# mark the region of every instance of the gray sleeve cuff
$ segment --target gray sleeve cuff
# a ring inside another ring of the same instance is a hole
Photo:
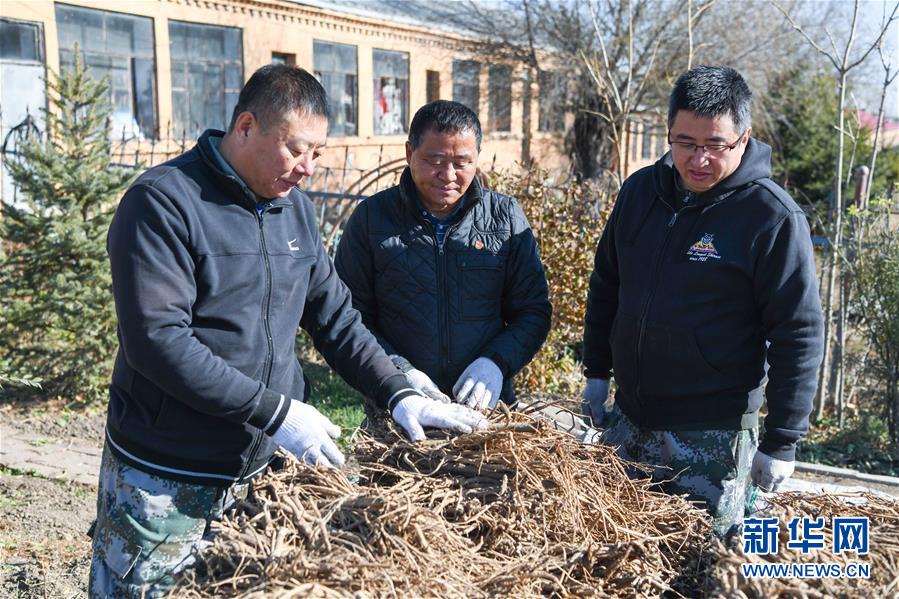
[[[283,394],[277,393],[269,389],[264,389],[256,409],[250,417],[248,423],[253,426],[264,431],[266,434],[271,435],[278,429],[286,416],[290,406],[291,399]]]

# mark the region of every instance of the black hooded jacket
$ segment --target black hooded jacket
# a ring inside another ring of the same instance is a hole
[[[636,425],[653,430],[745,429],[755,426],[762,399],[767,398],[768,414],[760,450],[778,459],[793,459],[796,442],[806,433],[816,384],[816,371],[823,354],[823,324],[809,229],[803,212],[788,195],[770,179],[770,147],[751,138],[737,170],[707,193],[689,195],[676,211],[676,174],[669,155],[627,178],[599,244],[590,283],[584,335],[585,375],[590,378],[614,376],[618,389],[615,402]]]
[[[346,225],[335,259],[336,269],[351,291],[354,305],[387,352],[400,356],[428,375],[442,391],[452,397],[452,388],[464,369],[477,357],[487,357],[497,364],[504,376],[503,401],[512,402],[511,378],[534,357],[549,332],[552,308],[548,298],[548,286],[533,233],[520,206],[512,198],[483,188],[476,177],[470,186],[457,221],[447,231],[443,249],[438,247],[433,226],[422,214],[416,200],[414,183],[408,168],[403,172],[400,183],[361,202]]]

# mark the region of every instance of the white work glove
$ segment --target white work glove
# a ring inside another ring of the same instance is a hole
[[[300,401],[292,399],[285,420],[272,436],[273,441],[282,448],[306,463],[328,467],[339,467],[344,465],[345,458],[334,442],[340,435],[340,429],[314,407]]]
[[[409,385],[422,394],[435,400],[445,403],[450,403],[450,398],[440,391],[428,375],[421,371],[414,368],[404,373]]]
[[[582,394],[582,412],[585,417],[590,418],[594,427],[598,427],[602,425],[605,415],[605,404],[608,399],[610,387],[610,379],[588,378]]]
[[[452,430],[463,433],[467,433],[476,430],[486,430],[487,422],[483,415],[462,405],[451,403],[445,403],[420,395],[413,395],[400,400],[392,411],[393,420],[402,427],[412,442],[426,439],[423,426]]]
[[[756,451],[751,468],[751,481],[763,491],[768,492],[774,492],[787,479],[793,474],[795,467],[795,462],[776,459],[760,451]]]
[[[455,401],[474,409],[492,408],[496,405],[503,387],[503,376],[498,366],[491,360],[483,356],[473,361],[462,373],[453,387],[453,392],[455,396]]]

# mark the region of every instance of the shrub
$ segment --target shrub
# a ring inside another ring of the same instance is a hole
[[[108,82],[91,80],[76,48],[74,70],[47,77],[49,109],[45,111],[46,132],[43,137],[32,136],[21,148],[19,159],[7,162],[13,181],[26,200],[23,207],[4,203],[0,231],[7,250],[0,260],[0,360],[22,380],[40,378],[47,394],[89,402],[105,395],[117,342],[110,273],[105,248],[105,239],[116,201],[136,172],[111,166]]]
[[[524,391],[546,391],[568,395],[576,395],[582,382],[580,361],[586,300],[596,247],[612,207],[612,194],[591,181],[570,182],[560,186],[550,185],[545,171],[535,168],[521,175],[505,172],[490,173],[485,176],[488,187],[517,199],[524,209],[536,237],[549,284],[549,294],[553,307],[552,327],[547,340],[532,362],[516,377],[517,385]]]
[[[882,394],[876,402],[877,406],[886,416],[892,441],[899,445],[899,291],[899,231],[890,230],[885,201],[874,202],[874,213],[861,215],[862,225],[870,231],[856,249],[857,255],[854,262],[853,283],[853,297],[861,331],[872,350],[866,369],[869,377],[875,381]]]

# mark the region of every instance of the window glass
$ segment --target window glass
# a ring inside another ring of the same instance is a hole
[[[473,110],[477,115],[479,103],[479,72],[480,66],[478,62],[461,60],[453,60],[453,100],[464,104]]]
[[[382,135],[404,134],[407,130],[408,114],[408,96],[409,54],[402,52],[397,52],[374,49],[373,54],[374,133]]]
[[[351,136],[357,134],[357,99],[358,95],[357,84],[357,47],[352,45],[338,44],[314,40],[313,47],[313,58],[315,75],[321,83],[327,94],[330,110],[329,133],[336,136]]]
[[[538,130],[544,132],[559,132],[564,130],[564,109],[566,93],[566,80],[563,72],[552,71],[539,71],[539,113]]]
[[[488,130],[492,131],[505,132],[511,131],[511,98],[512,68],[508,65],[491,65],[489,69],[489,117]]]
[[[157,136],[155,65],[152,18],[74,7],[58,4],[55,7],[60,51],[60,64],[63,69],[72,68],[74,64],[73,46],[78,43],[85,64],[89,67],[91,76],[97,79],[109,77],[109,97],[112,107],[112,133],[113,137],[138,138],[152,138]]]
[[[641,158],[645,160],[652,158],[652,146],[653,130],[651,122],[645,120],[642,124]]]
[[[20,22],[0,19],[0,59],[42,62],[42,48],[40,31],[38,24]]]
[[[172,71],[173,137],[195,138],[208,128],[224,130],[228,127],[243,81],[242,42],[242,31],[238,28],[216,26],[174,21],[169,21],[169,30]]]
[[[668,151],[666,135],[666,130],[660,126],[655,129],[655,138],[656,144],[655,157],[657,158],[662,156]]]

